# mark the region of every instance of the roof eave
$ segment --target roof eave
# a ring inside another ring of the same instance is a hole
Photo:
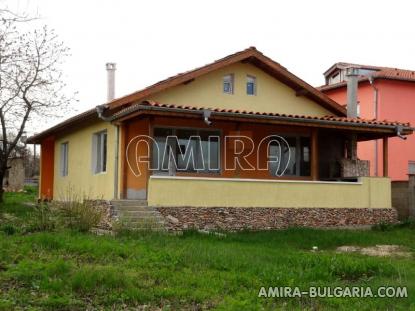
[[[339,126],[364,130],[369,131],[372,129],[383,130],[385,133],[394,134],[398,125],[371,124],[355,122],[324,120],[312,117],[302,118],[294,116],[278,116],[266,114],[254,113],[245,113],[221,111],[217,111],[211,110],[211,117],[213,119],[216,117],[228,117],[230,116],[242,119],[247,119],[268,120],[292,123],[302,123],[306,126],[326,125]],[[197,109],[176,108],[161,107],[148,105],[142,104],[144,105],[137,105],[136,110],[131,110],[122,115],[122,113],[112,119],[112,122],[116,122],[124,121],[137,115],[133,112],[142,113],[156,111],[186,114],[197,114],[203,116],[205,110],[210,110],[201,108]],[[408,135],[413,133],[413,129],[409,126],[403,126],[402,131],[402,135]]]

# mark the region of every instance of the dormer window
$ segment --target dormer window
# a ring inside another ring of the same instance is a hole
[[[223,93],[228,94],[233,94],[234,90],[234,79],[233,74],[228,74],[223,77]]]
[[[247,95],[256,95],[256,78],[248,75],[247,78],[246,85],[246,89]]]

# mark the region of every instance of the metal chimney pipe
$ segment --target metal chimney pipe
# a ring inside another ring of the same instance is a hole
[[[357,102],[358,82],[358,76],[357,69],[355,68],[348,68],[346,73],[347,79],[347,117],[352,118],[357,118],[358,116]]]
[[[107,77],[107,100],[108,102],[112,101],[115,97],[115,77],[116,63],[106,63]]]

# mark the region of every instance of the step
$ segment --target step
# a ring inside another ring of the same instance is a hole
[[[130,218],[120,217],[118,218],[117,218],[119,222],[127,224],[134,223],[156,223],[163,224],[165,223],[164,219],[158,218]]]
[[[113,206],[113,210],[118,211],[152,211],[157,212],[157,210],[155,208],[146,206]]]
[[[125,206],[147,206],[147,201],[145,200],[115,200],[111,201],[111,203],[114,207]]]
[[[159,216],[160,214],[160,213],[156,211],[146,210],[116,210],[117,214],[117,215],[130,216],[144,217],[147,216]]]
[[[121,223],[124,227],[129,228],[140,228],[144,229],[157,228],[165,228],[164,223],[165,222],[151,221],[146,221],[140,220],[138,221],[122,221]]]
[[[158,231],[165,231],[165,220],[163,216],[158,212],[156,208],[147,206],[147,201],[143,200],[115,200],[111,202],[114,213],[113,217],[118,220],[121,225],[126,228],[133,230],[140,230],[147,231],[145,230]]]

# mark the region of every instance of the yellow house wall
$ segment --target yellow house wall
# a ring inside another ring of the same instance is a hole
[[[295,91],[281,82],[272,77],[260,69],[250,64],[237,63],[202,76],[187,84],[174,87],[153,95],[148,99],[157,101],[164,104],[185,105],[210,108],[220,108],[235,109],[262,112],[269,112],[318,116],[329,115],[333,114],[315,102],[303,96],[296,96]],[[234,74],[234,94],[227,94],[223,93],[223,76],[227,74]],[[246,76],[251,75],[256,77],[257,90],[256,95],[246,95]]]
[[[55,144],[54,189],[54,199],[58,200],[63,199],[70,187],[72,193],[76,194],[77,197],[87,197],[91,199],[112,199],[114,195],[115,134],[116,133],[115,126],[103,121],[99,121],[95,123],[71,133],[60,137],[56,139]],[[93,134],[107,129],[107,168],[106,172],[95,174],[92,170],[92,144]],[[68,141],[68,176],[61,176],[60,168],[61,144]]]
[[[196,207],[249,207],[304,208],[391,208],[391,189],[390,178],[362,177],[359,183],[341,183],[329,182],[297,181],[238,180],[215,178],[217,179],[177,177],[153,176],[149,182],[149,194],[148,201],[150,206],[181,207],[189,206]]]

